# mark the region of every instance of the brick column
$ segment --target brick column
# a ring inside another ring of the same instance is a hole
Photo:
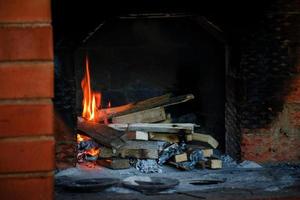
[[[54,158],[53,115],[53,107],[51,98],[53,97],[53,52],[51,20],[51,7],[50,0],[1,0],[0,3],[0,191],[1,199],[29,199],[31,200],[40,199],[44,200],[53,199],[53,180]]]
[[[258,33],[251,40],[252,47],[245,51],[248,55],[244,55],[242,60],[244,73],[244,79],[247,80],[246,85],[247,96],[244,100],[247,104],[248,109],[244,109],[242,129],[241,148],[242,158],[259,162],[300,162],[300,57],[300,2],[296,0],[277,0],[272,3],[273,9],[266,13],[265,17],[261,22],[261,26],[256,29],[253,33]]]

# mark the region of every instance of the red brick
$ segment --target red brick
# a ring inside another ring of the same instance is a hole
[[[14,200],[52,200],[53,198],[53,192],[54,188],[53,187],[54,183],[53,176],[48,176],[44,177],[23,177],[25,178],[19,177],[10,177],[0,178],[0,189],[1,199]]]
[[[30,101],[1,101],[0,106],[0,137],[24,136],[35,135],[49,135],[53,134],[53,106],[51,100],[34,100]]]
[[[23,172],[27,172],[46,171],[54,169],[54,139],[50,137],[45,138],[38,138],[30,139],[32,138],[14,139],[15,140],[7,139],[0,139],[0,152],[2,152],[0,155],[0,172],[2,173]]]
[[[286,102],[289,103],[300,103],[300,75],[297,76],[291,80],[290,85],[290,90],[287,96],[286,97]]]
[[[52,40],[52,30],[51,26],[32,27],[28,27],[4,27],[0,28],[0,61],[13,60],[52,60],[53,58],[52,45],[53,47]]]
[[[0,3],[0,22],[37,22],[45,21],[49,22],[51,18],[51,11],[50,6],[51,8],[50,0],[1,0]]]
[[[242,134],[241,149],[242,159],[247,160],[252,160],[260,163],[273,162],[281,162],[279,161],[290,162],[299,161],[300,157],[300,152],[298,147],[300,143],[300,134],[288,134],[288,136],[284,134],[277,134],[273,131],[267,132],[263,129],[253,129],[251,134]]]
[[[0,85],[0,98],[23,98],[46,97],[53,97],[53,64],[49,62],[43,63],[32,63],[28,62],[22,63],[9,63],[5,62],[5,63],[0,64],[0,75],[1,73],[0,80],[1,84]]]
[[[300,104],[289,104],[289,121],[293,127],[300,128]]]

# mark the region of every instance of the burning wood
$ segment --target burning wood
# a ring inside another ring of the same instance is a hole
[[[79,153],[78,154],[78,161],[97,161],[98,164],[114,169],[126,168],[129,167],[129,159],[134,159],[138,165],[138,170],[142,166],[147,165],[147,161],[139,162],[138,159],[151,159],[151,163],[155,162],[159,165],[166,163],[173,164],[178,168],[187,170],[194,169],[200,163],[206,163],[211,168],[220,168],[220,161],[213,159],[213,149],[202,148],[203,145],[212,148],[216,148],[219,144],[214,138],[206,134],[198,133],[198,125],[191,123],[171,123],[172,119],[169,118],[170,123],[163,123],[170,114],[166,112],[166,108],[170,106],[186,102],[195,98],[192,94],[177,96],[173,96],[168,94],[121,106],[115,107],[102,108],[101,105],[101,93],[92,91],[91,87],[89,71],[89,62],[87,57],[86,59],[85,74],[81,84],[83,92],[83,108],[82,117],[78,117],[77,129],[87,135],[78,134],[77,137]],[[188,148],[186,144],[192,141],[200,143],[194,148]]]
[[[121,131],[116,130],[106,125],[84,120],[83,118],[79,118],[77,125],[78,130],[79,130],[85,133],[91,137],[97,142],[105,146],[109,147],[118,148],[124,145],[125,143],[121,138],[125,133]]]

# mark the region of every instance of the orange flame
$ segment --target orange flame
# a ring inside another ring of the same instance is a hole
[[[83,141],[87,141],[92,139],[91,138],[87,136],[79,134],[77,134],[77,143],[79,143]]]
[[[83,91],[83,108],[82,117],[88,120],[89,121],[96,121],[97,119],[97,113],[100,108],[101,110],[101,93],[97,92],[93,92],[91,89],[90,77],[89,68],[89,61],[87,55],[86,57],[86,61],[85,65],[86,69],[85,71],[85,75],[81,82],[81,86]]]
[[[92,156],[96,156],[100,154],[100,149],[98,148],[92,148],[87,150],[86,149],[85,153],[91,155]]]

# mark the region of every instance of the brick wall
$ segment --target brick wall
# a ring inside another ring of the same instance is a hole
[[[39,199],[53,199],[54,142],[53,133],[53,108],[51,99],[53,96],[53,57],[50,0],[1,0],[0,3],[0,189],[1,199],[28,199],[32,200]]]
[[[245,35],[242,49],[241,66],[241,72],[243,80],[243,88],[244,94],[241,102],[241,151],[242,159],[254,160],[260,162],[275,162],[282,161],[299,162],[300,158],[300,72],[300,5],[298,0],[290,0],[286,1],[280,0],[272,2],[272,5],[258,23],[254,25],[249,33]]]

